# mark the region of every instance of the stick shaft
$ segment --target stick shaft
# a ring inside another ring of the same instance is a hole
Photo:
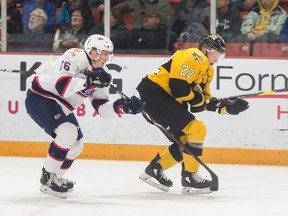
[[[222,98],[222,100],[229,99],[243,98],[247,98],[255,96],[259,96],[273,94],[284,92],[288,92],[288,88],[283,88],[285,89],[270,90],[257,92],[255,93],[242,94],[240,95],[230,96],[226,98]]]
[[[148,113],[143,110],[142,113],[142,114],[146,120],[154,125],[160,129],[169,139],[173,141],[180,146],[183,150],[184,151],[191,156],[200,164],[204,167],[211,176],[212,181],[210,189],[213,191],[217,191],[218,189],[219,182],[218,177],[201,159],[193,154],[187,147],[166,128],[164,127],[160,124],[155,121]],[[114,85],[110,84],[110,87],[124,98],[128,99],[130,98],[126,95],[116,87]]]

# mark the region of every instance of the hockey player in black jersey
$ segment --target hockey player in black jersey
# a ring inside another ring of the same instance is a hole
[[[218,35],[204,35],[199,42],[199,48],[191,48],[178,51],[166,62],[159,67],[159,73],[149,73],[140,83],[137,88],[141,98],[145,103],[144,110],[155,122],[168,130],[177,139],[185,145],[188,150],[201,159],[203,150],[203,145],[207,130],[204,122],[196,119],[193,113],[207,110],[225,114],[237,115],[248,108],[248,102],[241,99],[237,99],[233,101],[223,100],[221,101],[211,95],[210,88],[210,84],[213,78],[214,72],[213,64],[218,62],[218,60],[224,57],[225,51],[225,41]],[[177,143],[173,143],[160,154],[157,154],[146,168],[144,173],[139,177],[145,182],[164,191],[168,191],[173,183],[163,172],[178,163],[182,163],[181,181],[183,188],[182,193],[207,193],[211,192],[210,187],[212,181],[204,179],[198,174],[199,164],[193,157],[183,150]]]

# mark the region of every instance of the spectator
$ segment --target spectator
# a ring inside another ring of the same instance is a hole
[[[191,23],[187,28],[185,32],[181,33],[179,39],[178,37],[178,41],[189,42],[198,42],[204,35],[209,33],[210,23],[210,7],[207,7],[203,9],[200,14],[200,21]]]
[[[134,49],[164,49],[166,48],[167,36],[167,28],[165,28],[161,27],[160,22],[161,24],[161,12],[155,8],[155,9],[146,10],[141,12],[142,18],[142,28],[138,29],[139,28],[135,28],[131,31],[128,39],[127,48]]]
[[[134,16],[135,19],[133,28],[136,29],[141,29],[142,27],[142,19],[141,12],[145,10],[150,11],[151,9],[158,10],[158,12],[161,16],[161,21],[160,26],[166,28],[167,28],[169,19],[171,12],[171,6],[167,0],[133,0],[129,1],[126,1],[117,5],[112,8],[114,8],[118,10],[123,14],[130,11]]]
[[[46,24],[47,21],[47,17],[46,12],[39,8],[37,8],[31,12],[29,20],[28,27],[27,27],[23,29],[23,33],[19,33],[11,34],[8,39],[7,44],[7,51],[32,52],[51,52],[52,45],[53,39],[53,34],[51,33],[45,33],[44,28]]]
[[[28,26],[29,20],[31,12],[35,9],[38,8],[44,10],[48,18],[47,22],[45,26],[45,31],[50,32],[52,32],[54,28],[55,24],[56,14],[56,8],[55,4],[51,3],[50,0],[25,0],[23,4],[22,21],[23,28],[29,27]]]
[[[83,48],[83,45],[86,38],[90,29],[87,25],[87,11],[81,9],[76,8],[72,10],[71,19],[71,24],[68,28],[63,26],[57,29],[55,34],[53,46],[52,50],[55,52],[64,52],[69,49],[72,48]]]
[[[177,37],[179,37],[181,33],[185,32],[185,31],[192,23],[197,22],[201,22],[199,18],[200,18],[200,14],[203,9],[209,6],[209,5],[206,0],[182,0],[181,2],[176,4],[175,8],[175,12],[171,19],[170,26],[170,27]]]
[[[240,12],[245,11],[249,11],[254,7],[258,5],[258,4],[257,0],[231,0],[232,5],[234,5],[237,9]]]
[[[287,13],[278,5],[280,0],[258,0],[259,5],[251,10],[245,17],[241,26],[241,31],[242,35],[237,36],[231,40],[232,42],[245,43],[249,42],[253,44],[257,42],[264,43],[274,43],[278,42],[279,36],[284,23],[287,16]]]
[[[73,9],[77,8],[81,9],[86,10],[88,15],[87,20],[87,24],[89,27],[93,27],[95,25],[92,13],[87,1],[85,0],[68,0],[67,2],[63,2],[59,16],[58,20],[56,21],[57,27],[64,26],[69,26],[71,21],[71,13]]]
[[[20,11],[17,10],[16,5],[13,1],[14,0],[7,0],[7,32],[11,34],[12,33],[21,32],[22,30],[21,15]],[[0,21],[1,19],[1,0],[0,2]]]
[[[127,28],[123,22],[123,17],[121,13],[117,10],[112,8],[110,14],[110,25],[111,29],[110,34],[110,38],[113,43],[115,48],[126,48],[126,45],[128,40],[129,32]],[[104,19],[103,19],[101,24],[97,25],[90,30],[89,35],[95,34],[99,34],[104,35]]]
[[[216,17],[217,17],[216,26],[216,32],[224,39],[226,43],[231,41],[231,39],[240,34],[240,29],[241,25],[240,14],[233,4],[231,4],[231,0],[217,0],[216,3],[217,8],[217,12]]]
[[[284,24],[280,34],[279,42],[282,43],[288,43],[288,17],[287,17]]]

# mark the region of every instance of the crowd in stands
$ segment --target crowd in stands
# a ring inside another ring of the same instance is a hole
[[[116,53],[138,53],[157,54],[156,50],[162,50],[161,54],[174,52],[176,43],[196,42],[205,34],[210,33],[210,0],[111,0],[110,21],[111,28],[110,37],[114,44]],[[7,51],[36,52],[62,52],[73,47],[81,48],[86,38],[93,34],[104,34],[104,0],[7,0]],[[216,32],[225,39],[226,43],[249,43],[252,51],[254,43],[288,43],[288,0],[284,8],[285,0],[216,0]],[[129,19],[127,23],[127,13]]]

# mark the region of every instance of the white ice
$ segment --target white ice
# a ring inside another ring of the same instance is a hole
[[[181,195],[180,170],[180,164],[165,172],[175,184],[169,192],[162,192],[141,181],[138,177],[144,170],[149,162],[86,160],[77,160],[66,177],[77,182],[74,191],[68,194],[68,198],[64,200],[44,194],[39,191],[41,170],[44,159],[38,158],[0,157],[0,216],[54,216],[58,215],[69,216],[163,216],[201,216],[286,216],[288,200],[288,167],[255,166],[207,164],[218,175],[220,183],[218,191],[211,194],[201,195]],[[203,177],[210,177],[202,168],[200,172]]]

